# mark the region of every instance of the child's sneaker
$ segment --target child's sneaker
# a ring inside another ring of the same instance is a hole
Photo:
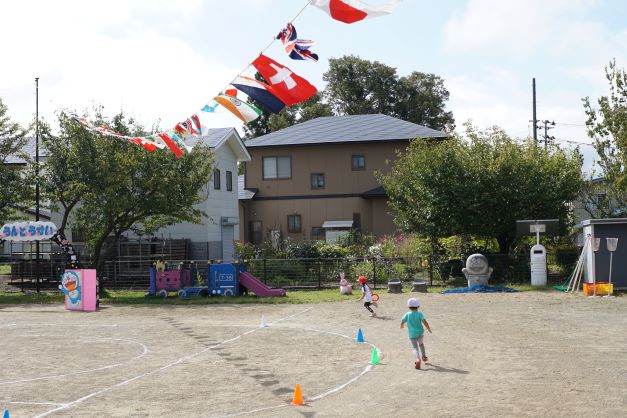
[[[427,361],[428,363],[428,357],[426,356],[422,356],[422,361],[426,363]]]
[[[371,312],[370,317],[376,317],[377,316],[376,313],[372,313]]]
[[[420,369],[421,367],[421,362],[420,360],[416,360],[415,363],[415,369]]]

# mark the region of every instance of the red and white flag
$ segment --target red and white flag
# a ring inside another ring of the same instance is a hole
[[[305,79],[294,73],[288,68],[266,56],[262,54],[252,63],[272,88],[271,92],[275,95],[288,106],[305,101],[317,93],[317,89]]]
[[[391,14],[395,9],[401,0],[392,0],[383,5],[371,5],[359,0],[313,0],[310,4],[321,9],[328,13],[333,19],[348,23],[353,23],[364,19]]]

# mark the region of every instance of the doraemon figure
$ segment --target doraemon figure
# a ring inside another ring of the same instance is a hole
[[[66,271],[61,277],[61,283],[59,286],[60,291],[66,295],[69,300],[72,307],[80,307],[81,301],[81,293],[80,278],[76,272],[72,271]]]
[[[491,275],[493,271],[493,267],[489,267],[487,258],[481,254],[471,254],[466,261],[466,267],[462,269],[462,272],[468,281],[468,287],[479,285],[487,286]]]

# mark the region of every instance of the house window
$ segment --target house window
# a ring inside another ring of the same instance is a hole
[[[312,173],[311,176],[311,189],[324,189],[325,187],[325,182],[324,173]]]
[[[361,154],[357,154],[359,155],[352,155],[352,170],[356,171],[357,170],[365,170],[365,156]]]
[[[288,232],[291,233],[297,233],[301,232],[301,215],[297,214],[293,214],[295,215],[288,215]]]
[[[291,179],[291,157],[263,157],[263,179]]]
[[[316,241],[325,240],[325,229],[321,227],[312,227],[311,234],[311,239]]]
[[[250,221],[249,223],[250,241],[253,244],[258,244],[262,243],[262,222],[260,221]]]
[[[221,179],[220,178],[220,170],[218,169],[214,169],[213,177],[214,187],[215,190],[220,190]]]
[[[226,189],[227,191],[231,191],[233,190],[232,181],[232,172],[230,171],[226,171]]]

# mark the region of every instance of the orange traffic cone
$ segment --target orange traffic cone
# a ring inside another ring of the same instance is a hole
[[[303,398],[301,390],[300,384],[296,384],[296,386],[291,404],[296,405],[303,405],[305,404]]]

